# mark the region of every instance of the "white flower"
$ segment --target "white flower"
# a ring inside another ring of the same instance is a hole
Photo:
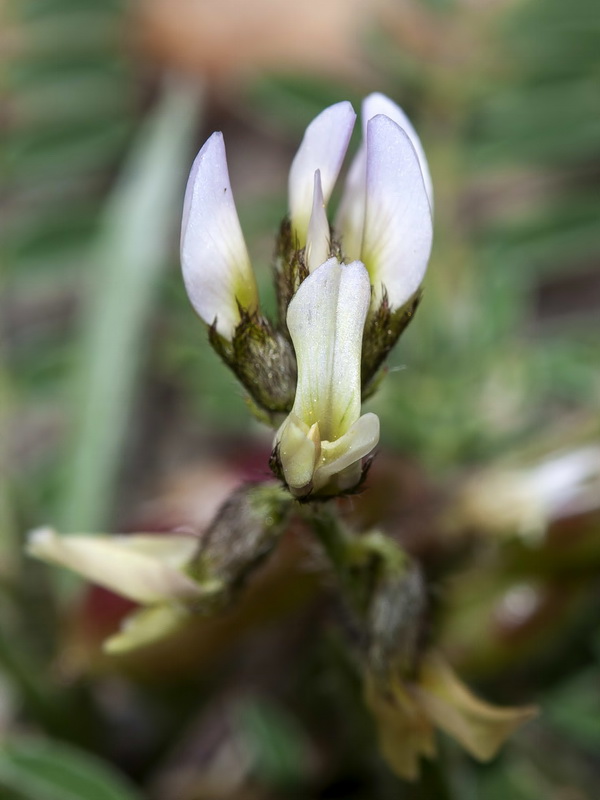
[[[113,654],[148,644],[177,630],[195,609],[217,597],[223,586],[219,579],[194,580],[186,571],[198,550],[198,540],[194,536],[181,534],[109,536],[75,535],[60,535],[51,528],[41,528],[31,532],[26,550],[34,557],[69,568],[91,581],[141,605],[124,619],[120,629],[104,643],[104,648]]]
[[[332,257],[331,235],[326,210],[352,131],[356,116],[348,103],[339,103],[324,110],[309,126],[290,170],[289,189],[290,221],[297,248],[305,248],[304,258],[310,274],[300,286],[288,307],[287,322],[298,364],[298,379],[293,409],[277,433],[275,443],[285,482],[295,495],[332,494],[354,487],[361,477],[361,459],[373,450],[379,438],[379,420],[373,413],[360,416],[362,335],[369,308],[378,306],[386,293],[392,311],[401,308],[417,292],[426,268],[432,241],[432,191],[427,163],[417,135],[401,109],[383,95],[373,94],[363,102],[364,139],[349,172],[337,220],[343,253],[356,260],[345,266]]]
[[[373,450],[379,440],[379,421],[377,415],[370,413],[360,416],[361,398],[361,354],[363,329],[370,301],[369,275],[361,262],[342,265],[333,257],[313,271],[301,286],[288,307],[287,324],[295,349],[298,367],[298,379],[293,409],[278,431],[275,441],[285,480],[291,491],[298,496],[321,491],[334,493],[356,486],[361,476],[361,459]]]
[[[194,536],[177,534],[104,536],[84,535],[60,535],[51,528],[40,528],[31,533],[28,542],[28,553],[38,558],[70,568],[89,580],[136,602],[147,605],[158,603],[196,599],[206,593],[206,587],[186,575],[184,570],[198,550],[198,541]]]
[[[327,207],[345,156],[356,118],[350,102],[340,102],[322,111],[309,125],[290,169],[288,190],[292,247],[302,254],[287,265],[292,271],[304,262],[310,275],[301,283],[287,310],[287,326],[295,349],[298,377],[293,408],[275,438],[284,480],[295,495],[336,493],[356,486],[361,476],[361,459],[373,449],[379,438],[379,419],[373,414],[360,415],[362,338],[367,314],[387,296],[392,312],[404,306],[417,292],[426,268],[432,243],[431,184],[425,156],[415,131],[401,109],[383,95],[373,94],[363,102],[363,142],[350,168],[337,219],[342,251],[352,263],[344,265],[332,257],[340,248],[327,218]],[[255,312],[258,305],[256,284],[231,193],[222,134],[212,134],[194,162],[186,193],[180,254],[187,291],[198,314],[228,342],[233,339],[243,311]],[[268,322],[261,322],[260,334],[268,340],[265,357],[270,369],[279,369],[280,341],[286,341],[281,330],[271,336]],[[237,375],[249,373],[236,360],[239,350],[224,351]],[[258,359],[250,376],[262,375],[259,363],[262,351],[248,355]],[[299,274],[292,274],[287,285],[296,286]]]
[[[377,93],[365,98],[362,109],[363,141],[349,170],[336,222],[342,241],[343,252],[350,258],[360,258],[368,269],[373,287],[373,304],[377,306],[386,290],[391,308],[400,308],[412,297],[421,284],[431,252],[433,194],[428,165],[418,136],[402,109],[383,95]]]
[[[550,525],[555,521],[571,515],[588,513],[600,507],[600,447],[595,444],[567,451],[554,452],[538,462],[523,466],[492,467],[472,477],[465,485],[459,495],[458,506],[460,517],[481,530],[501,534],[517,534],[531,543],[539,542]]]
[[[181,239],[181,260],[185,286],[192,305],[203,320],[211,326],[216,320],[217,333],[230,341],[240,320],[240,308],[250,311],[257,309],[258,297],[255,280],[232,194],[222,133],[216,132],[207,140],[194,161],[187,184],[183,213]]]
[[[432,241],[432,192],[428,166],[418,137],[402,109],[381,94],[371,94],[363,103],[363,142],[349,170],[336,224],[347,259],[360,259],[367,268],[373,288],[372,305],[380,303],[385,288],[392,309],[400,308],[418,289],[427,265]],[[193,164],[186,191],[181,234],[181,260],[186,290],[197,313],[223,337],[230,341],[240,320],[240,309],[251,312],[258,308],[256,283],[232,195],[222,134],[217,131],[207,140]],[[290,169],[288,190],[290,219],[297,248],[305,248],[306,263],[311,273],[331,255],[331,235],[326,210],[350,140],[356,117],[350,103],[343,101],[324,110],[309,124]]]
[[[402,109],[383,95],[375,93],[366,98],[362,108],[364,140],[350,167],[336,222],[336,228],[341,237],[342,250],[348,259],[360,259],[367,268],[373,288],[372,304],[377,306],[386,290],[392,309],[400,308],[413,296],[422,282],[431,250],[433,193],[427,161],[418,136]],[[319,114],[308,127],[291,169],[289,183],[289,205],[291,222],[299,247],[306,246],[306,262],[310,271],[315,270],[330,252],[329,229],[325,210],[341,167],[356,117],[349,103],[338,103]]]

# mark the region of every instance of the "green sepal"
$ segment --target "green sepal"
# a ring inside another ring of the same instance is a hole
[[[289,338],[286,322],[287,310],[290,302],[301,284],[309,276],[309,270],[305,258],[305,248],[299,248],[297,239],[292,230],[289,218],[285,218],[282,222],[277,240],[275,263],[275,282],[276,288],[279,326],[286,337]],[[330,245],[328,258],[334,257],[342,263],[343,257],[341,246],[330,228]]]
[[[276,246],[275,263],[275,280],[279,325],[285,336],[289,339],[286,322],[287,310],[289,303],[304,279],[308,277],[309,271],[305,261],[305,248],[298,248],[298,242],[291,225],[289,218],[285,218],[281,224]]]
[[[277,424],[272,415],[289,413],[293,405],[296,383],[296,363],[293,349],[289,341],[264,317],[257,312],[250,312],[240,309],[241,319],[230,342],[219,335],[214,324],[209,328],[209,340],[213,348],[241,382],[258,408],[264,411],[271,424]]]
[[[404,331],[412,320],[423,294],[419,291],[399,309],[393,310],[390,306],[386,291],[378,308],[370,312],[366,322],[363,338],[361,373],[363,399],[370,397],[375,391],[384,375],[379,374],[380,369],[388,355]]]
[[[285,531],[288,517],[292,507],[291,497],[279,485],[272,483],[247,484],[234,491],[221,507],[212,523],[203,536],[198,554],[188,566],[187,573],[201,585],[211,581],[221,588],[214,594],[212,610],[226,606],[252,573],[272,552]]]

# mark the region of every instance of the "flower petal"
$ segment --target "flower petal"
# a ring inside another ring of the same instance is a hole
[[[316,422],[309,430],[292,412],[286,419],[276,435],[276,443],[279,448],[279,456],[282,466],[286,484],[294,494],[307,494],[311,489],[315,465],[321,444],[315,441],[315,432],[318,436],[318,426]]]
[[[289,177],[289,206],[291,221],[299,241],[299,246],[304,246],[312,209],[314,173],[319,168],[321,175],[324,203],[328,202],[343,161],[354,125],[356,115],[349,102],[345,101],[331,106],[319,114],[307,127],[303,140],[291,166]]]
[[[391,769],[404,780],[415,781],[419,777],[421,755],[433,760],[436,754],[436,744],[433,726],[407,687],[399,681],[395,681],[391,687],[381,685],[374,675],[367,672],[365,679],[365,700],[376,722],[380,750]]]
[[[205,593],[207,587],[202,586],[183,573],[183,569],[197,551],[198,543],[194,537],[174,534],[161,535],[99,536],[73,535],[61,536],[48,527],[32,531],[28,544],[29,554],[46,561],[70,568],[89,580],[132,600],[145,604],[196,598]]]
[[[431,212],[418,158],[408,135],[394,122],[386,116],[378,115],[368,122],[367,135],[367,185],[365,223],[362,251],[362,258],[369,272],[373,288],[373,303],[377,305],[386,289],[392,309],[402,307],[415,293],[422,281],[430,254],[433,234]]]
[[[461,519],[482,532],[503,535],[518,535],[532,544],[538,544],[550,525],[563,517],[587,513],[600,507],[600,446],[588,446],[566,451],[558,451],[533,464],[509,467],[497,467],[479,472],[464,485],[458,496],[457,508]]]
[[[227,165],[223,136],[217,131],[207,141],[194,161],[187,184],[183,213],[181,239],[181,259],[184,281],[189,298],[196,311],[208,325],[212,325],[215,320],[218,333],[230,340],[240,319],[238,304],[244,309],[253,310],[259,304],[255,280],[232,194]]]
[[[335,224],[336,230],[341,237],[342,248],[345,257],[349,259],[360,259],[363,235],[366,197],[366,165],[367,159],[365,142],[363,142],[356,154],[347,173],[344,189],[336,217]]]
[[[363,137],[366,142],[367,136],[367,128],[369,120],[380,114],[387,116],[406,132],[417,155],[424,183],[431,209],[433,210],[433,187],[427,159],[418,134],[403,109],[390,99],[381,93],[373,93],[364,99],[362,106],[362,115]]]
[[[288,308],[287,323],[294,346],[298,365],[298,380],[293,411],[300,420],[310,428],[315,422],[319,425],[321,440],[333,441],[343,435],[360,416],[361,386],[360,380],[362,340],[364,324],[369,305],[370,293],[369,275],[361,262],[342,265],[333,257],[319,267],[304,280]]]
[[[103,647],[108,654],[118,654],[151,644],[174,633],[181,628],[190,617],[190,611],[179,605],[172,605],[163,604],[135,610],[124,619],[118,632],[105,641]]]
[[[314,488],[316,490],[325,485],[331,478],[357,463],[374,449],[379,441],[380,427],[379,417],[375,414],[370,412],[361,416],[350,428],[346,433],[334,442],[322,442],[320,464],[315,474]],[[349,482],[354,485],[360,477],[360,469],[356,479]]]
[[[320,170],[316,170],[314,176],[314,184],[313,203],[307,236],[305,260],[310,273],[326,261],[329,255],[330,247],[330,231],[323,196],[320,174]]]
[[[441,729],[455,738],[473,756],[481,761],[487,761],[494,757],[504,743],[518,727],[537,715],[537,710],[534,706],[511,707],[498,707],[479,699],[462,683],[448,663],[437,653],[429,651],[424,659],[418,684],[413,691],[429,718]]]
[[[356,154],[348,172],[343,193],[337,213],[335,227],[341,237],[344,255],[348,258],[361,258],[361,251],[365,218],[367,155],[367,129],[369,120],[380,114],[385,115],[402,128],[408,136],[417,155],[431,209],[433,209],[433,188],[426,156],[417,133],[403,110],[391,100],[381,93],[373,93],[363,100],[362,110],[363,141]]]

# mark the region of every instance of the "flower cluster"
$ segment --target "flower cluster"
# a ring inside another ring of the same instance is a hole
[[[309,124],[289,174],[289,214],[282,224],[277,241],[275,271],[278,317],[274,322],[261,313],[256,281],[233,200],[222,133],[211,135],[193,164],[185,196],[181,240],[181,258],[186,289],[194,308],[209,327],[209,341],[247,390],[253,411],[275,429],[271,467],[279,481],[240,486],[221,507],[209,527],[199,536],[183,533],[110,537],[82,535],[61,536],[48,527],[32,532],[28,547],[30,555],[67,567],[139,604],[105,646],[114,653],[148,644],[178,629],[192,616],[215,613],[228,607],[247,579],[272,552],[294,518],[306,522],[320,542],[356,622],[367,704],[376,720],[381,751],[397,775],[412,780],[418,776],[421,757],[435,754],[434,726],[452,734],[476,759],[489,760],[512,731],[536,712],[531,708],[495,708],[473,696],[428,641],[428,591],[420,569],[393,539],[376,530],[355,533],[329,504],[295,503],[353,492],[364,477],[365,461],[379,442],[379,419],[374,413],[361,413],[362,400],[374,391],[385,359],[415,312],[432,242],[432,188],[426,161],[417,135],[401,109],[379,93],[365,99],[362,110],[363,140],[350,166],[334,224],[328,218],[327,207],[343,163],[356,117],[347,101],[328,107]],[[595,461],[588,453],[574,472],[587,477]],[[556,469],[545,470],[535,485],[556,483]]]
[[[278,239],[276,272],[279,318],[274,324],[260,313],[256,283],[232,195],[222,134],[214,133],[200,151],[192,167],[185,198],[181,243],[181,259],[186,289],[196,311],[209,326],[211,343],[245,386],[259,414],[277,428],[271,467],[296,497],[330,496],[354,489],[362,478],[362,459],[374,450],[379,438],[379,421],[374,413],[361,415],[361,400],[370,393],[383,362],[413,314],[430,253],[432,238],[432,191],[428,167],[419,139],[402,109],[381,94],[372,94],[363,102],[363,140],[349,169],[334,226],[329,221],[326,209],[346,155],[356,116],[348,101],[327,108],[310,123],[291,166],[288,191],[289,217],[284,221]]]
[[[270,484],[243,487],[224,504],[202,540],[188,534],[112,536],[60,535],[48,527],[32,532],[28,546],[29,554],[67,567],[141,605],[107,646],[114,651],[137,646],[167,634],[192,613],[207,613],[225,604],[249,572],[274,547],[285,526],[292,499],[330,496],[353,490],[362,479],[364,457],[371,453],[379,438],[379,420],[374,413],[361,414],[361,399],[369,393],[384,359],[413,314],[431,246],[431,182],[420,142],[403,112],[387,98],[374,93],[363,104],[363,141],[350,168],[335,225],[331,226],[325,212],[345,155],[356,117],[350,104],[344,101],[324,110],[308,127],[292,165],[289,180],[289,215],[281,226],[277,246],[276,280],[280,318],[274,323],[260,313],[256,283],[232,195],[222,134],[214,133],[203,146],[193,164],[185,195],[181,239],[181,257],[185,284],[194,308],[209,326],[210,342],[248,390],[255,411],[276,429],[271,467],[286,487]]]

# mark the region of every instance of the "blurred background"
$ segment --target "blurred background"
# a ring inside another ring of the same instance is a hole
[[[535,800],[593,800],[600,780],[600,256],[600,10],[596,0],[306,0],[299,5],[276,0],[5,0],[0,5],[2,53],[2,260],[0,312],[0,795],[8,800],[230,800],[452,798]],[[250,421],[241,389],[208,346],[205,327],[190,308],[178,270],[178,236],[184,184],[193,157],[212,130],[224,131],[234,195],[267,310],[274,306],[270,282],[274,235],[286,209],[287,171],[307,123],[328,104],[349,98],[356,108],[370,91],[382,91],[403,106],[417,127],[429,159],[435,190],[435,243],[420,311],[390,359],[390,373],[369,407],[382,417],[382,442],[367,492],[345,509],[361,527],[379,525],[419,558],[431,583],[431,635],[466,681],[493,702],[538,704],[542,714],[515,736],[493,763],[479,766],[448,740],[440,738],[440,757],[414,786],[393,776],[379,755],[344,628],[344,618],[317,548],[302,531],[289,530],[277,553],[247,587],[237,607],[213,621],[199,621],[171,640],[128,656],[107,658],[100,646],[129,609],[124,600],[22,556],[25,532],[44,523],[66,532],[165,531],[184,525],[201,531],[229,492],[243,480],[267,478],[271,432]]]

